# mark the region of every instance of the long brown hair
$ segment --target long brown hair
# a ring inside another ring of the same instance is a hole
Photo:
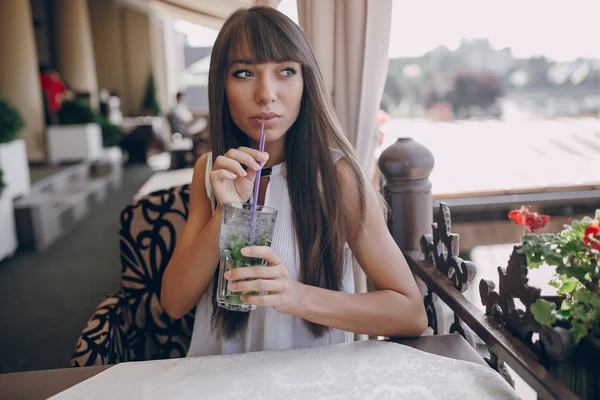
[[[359,213],[362,221],[365,213],[365,184],[360,165],[351,146],[342,131],[314,55],[307,39],[299,27],[285,15],[270,7],[256,6],[248,9],[239,9],[230,16],[219,33],[212,51],[209,74],[209,100],[211,143],[213,160],[230,149],[248,145],[249,139],[234,123],[230,114],[224,88],[229,63],[235,52],[250,51],[254,63],[266,63],[272,61],[293,61],[301,64],[304,86],[299,116],[285,136],[285,156],[289,193],[294,225],[300,252],[299,282],[339,292],[344,271],[344,244],[350,240],[340,201],[341,191],[332,155],[331,148],[339,149],[353,168],[361,200]],[[216,306],[216,293],[213,298],[212,329],[225,338],[233,338],[243,331],[248,323],[249,313],[231,312]],[[314,337],[324,336],[327,327],[304,320],[308,329]]]

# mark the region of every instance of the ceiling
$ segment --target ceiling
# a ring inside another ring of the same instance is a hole
[[[249,7],[255,4],[256,0],[120,0],[120,2],[147,12],[154,12],[163,15],[167,15],[173,18],[183,19],[215,29],[219,29],[226,18],[237,9],[243,7]]]

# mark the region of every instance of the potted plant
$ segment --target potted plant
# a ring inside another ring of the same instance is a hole
[[[13,202],[11,197],[8,193],[7,186],[4,180],[4,175],[2,169],[0,169],[0,225],[3,229],[0,229],[0,261],[16,252],[17,245],[16,232],[15,228]]]
[[[53,125],[48,128],[47,133],[47,143],[49,155],[49,162],[54,163],[65,161],[80,161],[84,160],[91,161],[97,160],[101,155],[103,146],[102,143],[102,131],[100,126],[97,122],[96,115],[88,104],[81,100],[77,99],[70,99],[62,102],[61,108],[58,112],[59,125]]]
[[[526,228],[517,251],[526,258],[527,269],[537,268],[545,264],[556,267],[556,272],[549,284],[557,289],[557,296],[537,299],[531,306],[531,312],[538,323],[545,327],[566,329],[570,334],[566,359],[558,363],[549,363],[550,370],[569,387],[584,399],[600,397],[600,387],[596,386],[600,378],[600,366],[597,362],[600,357],[600,210],[596,210],[594,217],[587,216],[579,220],[574,220],[557,233],[535,233],[548,222],[550,217],[531,212],[529,205],[509,212],[509,217]]]
[[[104,148],[113,147],[119,146],[121,142],[122,138],[122,133],[118,127],[110,122],[109,120],[101,115],[97,114],[96,117],[96,121],[100,126],[102,134],[102,140]]]
[[[4,182],[6,186],[6,191],[5,195],[12,199],[27,194],[30,189],[30,178],[28,161],[26,147],[24,140],[19,138],[19,133],[25,124],[19,111],[4,98],[0,97],[0,169],[4,170]]]
[[[147,80],[145,92],[144,96],[142,100],[141,107],[142,114],[146,116],[159,116],[161,112],[160,106],[156,98],[156,90],[154,82],[153,74],[151,72]]]

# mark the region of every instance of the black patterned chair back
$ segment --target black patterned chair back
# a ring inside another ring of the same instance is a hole
[[[162,276],[175,248],[177,239],[183,230],[188,215],[189,205],[189,184],[152,193],[129,205],[121,213],[120,248],[122,276],[122,291],[128,299],[132,315],[133,328],[129,335],[129,344],[134,354],[134,359],[145,360],[185,357],[190,344],[195,309],[179,320],[173,320],[165,313],[160,304],[160,296]]]

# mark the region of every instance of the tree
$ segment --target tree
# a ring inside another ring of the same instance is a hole
[[[453,78],[454,85],[447,97],[452,105],[455,114],[462,109],[467,111],[469,107],[476,106],[485,109],[495,104],[497,99],[502,96],[504,91],[502,79],[498,76],[488,72],[462,71],[455,74]]]
[[[394,107],[400,104],[402,99],[402,90],[401,85],[398,81],[396,76],[388,74],[385,84],[384,89],[384,95],[382,101],[382,106],[384,106],[384,109],[389,112],[389,107]]]

